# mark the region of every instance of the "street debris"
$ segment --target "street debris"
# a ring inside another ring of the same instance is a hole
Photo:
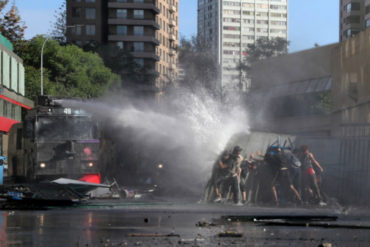
[[[318,247],[332,247],[332,244],[327,242],[323,242],[325,243],[321,243]]]
[[[338,216],[322,215],[256,215],[258,216],[252,215],[238,215],[234,216],[222,216],[221,219],[230,222],[255,222],[274,221],[272,220],[278,221],[278,220],[286,222],[286,221],[293,222],[320,222],[324,221],[327,222],[336,221],[338,218]]]
[[[200,222],[196,223],[196,226],[199,227],[212,227],[216,226],[216,224],[207,222],[205,221],[198,221]]]
[[[172,233],[166,234],[150,233],[130,233],[126,236],[131,237],[180,237],[180,235],[178,234]]]
[[[243,234],[241,233],[228,230],[228,231],[223,232],[218,234],[218,237],[228,237],[239,238],[243,236]]]
[[[65,185],[47,182],[48,183],[28,184],[23,184],[1,185],[0,188],[0,199],[3,199],[0,203],[0,209],[43,209],[52,206],[72,206],[80,203],[86,200],[85,196],[77,192]]]

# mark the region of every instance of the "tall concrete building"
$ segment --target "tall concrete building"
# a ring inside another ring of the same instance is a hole
[[[247,46],[262,37],[280,37],[286,39],[288,38],[288,0],[198,0],[198,35],[210,44],[220,68],[221,88],[236,87],[242,80],[240,71],[238,71],[237,66],[247,55]],[[243,87],[248,89],[249,83],[243,81]]]
[[[350,37],[360,32],[365,30],[366,28],[370,27],[370,0],[340,0],[340,41],[345,41]]]
[[[343,41],[365,29],[365,0],[340,0],[340,41]],[[370,1],[367,2],[370,4]]]
[[[136,63],[140,66],[145,67],[147,72],[157,76],[154,85],[147,85],[144,81],[140,88],[152,90],[160,94],[164,85],[177,76],[177,59],[176,48],[178,44],[178,0],[67,0],[67,28],[67,41],[81,46],[93,41],[102,44],[114,44],[126,51],[131,53]]]

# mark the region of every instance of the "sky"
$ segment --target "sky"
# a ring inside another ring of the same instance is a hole
[[[339,0],[289,0],[289,6],[288,39],[290,42],[289,52],[293,52],[311,48],[317,43],[320,46],[333,43],[338,42],[339,38]],[[21,17],[25,22],[27,27],[26,34],[26,38],[31,38],[37,34],[46,34],[51,32],[55,17],[55,12],[61,5],[64,0],[16,0],[16,4],[19,9]],[[180,16],[179,20],[180,26],[180,37],[184,37],[188,38],[196,34],[197,30],[197,0],[180,0]]]

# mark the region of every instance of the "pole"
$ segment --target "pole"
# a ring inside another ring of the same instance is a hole
[[[49,39],[48,37],[46,38],[45,39],[42,46],[41,53],[40,71],[41,75],[40,74],[41,79],[40,77],[41,91],[41,96],[43,96],[43,57],[44,47],[46,43]]]

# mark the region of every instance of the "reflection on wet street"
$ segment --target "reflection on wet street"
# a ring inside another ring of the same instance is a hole
[[[318,246],[324,242],[330,243],[334,246],[370,246],[369,218],[359,214],[343,215],[338,211],[331,209],[320,210],[256,208],[217,205],[145,203],[138,204],[117,202],[110,205],[105,203],[87,206],[82,208],[52,209],[44,211],[1,211],[0,216],[0,246],[4,247],[23,246],[21,247],[34,246],[62,247],[71,246],[176,246],[289,246]],[[339,219],[334,222],[323,219],[310,222],[300,225],[293,220],[294,224],[287,224],[280,219],[272,219],[267,222],[252,220],[255,215],[271,215],[275,216],[284,215],[330,215],[337,215]],[[271,222],[280,224],[266,224]]]

